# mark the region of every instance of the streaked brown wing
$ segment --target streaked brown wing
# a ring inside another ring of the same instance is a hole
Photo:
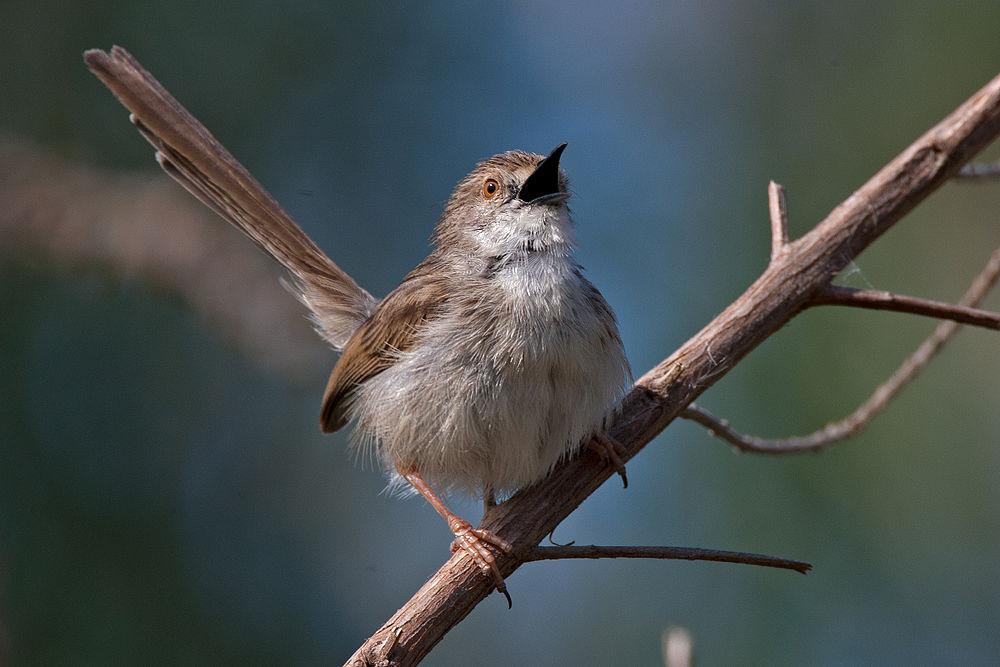
[[[374,314],[359,327],[347,343],[341,357],[330,375],[323,399],[320,424],[324,433],[334,432],[348,422],[348,409],[355,388],[388,368],[399,353],[407,351],[415,344],[426,321],[433,318],[443,307],[447,293],[444,283],[446,272],[433,269],[434,261],[432,256],[407,276],[403,283],[379,304]]]

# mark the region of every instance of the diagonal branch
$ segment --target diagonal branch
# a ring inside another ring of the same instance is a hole
[[[522,555],[522,562],[532,562],[544,560],[577,559],[597,559],[616,558],[705,561],[745,564],[791,570],[805,574],[813,568],[810,563],[755,553],[728,551],[698,548],[659,546],[568,546],[536,547]]]
[[[939,186],[1000,133],[1000,80],[998,76],[893,160],[800,240],[788,244],[747,291],[683,346],[643,376],[622,403],[608,434],[625,446],[625,461],[633,457],[690,403],[736,365],[748,353],[806,307],[815,294],[863,250]],[[349,658],[348,664],[414,664],[420,660],[493,589],[493,584],[466,553],[455,553],[408,601]],[[578,457],[558,465],[545,480],[520,492],[486,514],[482,526],[513,545],[513,554],[498,557],[499,570],[507,576],[523,563],[523,557],[608,478],[612,471],[592,457]],[[146,86],[150,82],[136,79],[110,82],[113,72],[101,72],[125,104],[129,104],[131,86]],[[254,202],[248,197],[246,207],[266,207],[273,202]],[[205,138],[177,137],[187,145]],[[237,179],[237,185],[246,185],[247,179]],[[151,92],[162,94],[162,87]]]
[[[816,451],[860,433],[888,404],[930,361],[960,328],[957,317],[940,323],[931,334],[868,399],[849,415],[805,436],[776,439],[769,439],[743,434],[730,427],[727,421],[692,403],[680,415],[704,426],[713,434],[743,451],[757,453],[778,454],[808,451]],[[983,269],[976,277],[959,303],[967,310],[980,313],[971,307],[981,302],[1000,277],[1000,249],[996,249]]]
[[[643,376],[623,402],[609,433],[627,448],[626,459],[633,457],[692,401],[726,373],[748,353],[807,306],[811,298],[860,253],[1000,134],[1000,75],[895,158],[827,216],[818,226],[788,247],[740,297],[682,347]],[[466,556],[454,555],[380,628],[349,659],[347,664],[384,661],[388,664],[415,664],[490,592],[492,584]],[[524,490],[486,514],[482,525],[515,545],[515,555],[499,558],[500,571],[507,576],[521,564],[516,555],[532,548],[608,478],[610,471],[589,457],[572,460],[557,467],[544,481]]]
[[[960,305],[956,305],[925,299],[895,294],[887,291],[858,289],[831,285],[818,292],[812,303],[814,305],[836,305],[878,310],[894,311],[950,320],[960,323],[992,329],[1000,330],[1000,313]]]

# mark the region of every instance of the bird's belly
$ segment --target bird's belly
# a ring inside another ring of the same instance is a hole
[[[356,432],[372,446],[391,473],[398,467],[415,467],[434,488],[478,494],[488,485],[501,494],[527,485],[542,478],[561,458],[577,449],[583,439],[598,430],[620,395],[628,368],[616,335],[609,345],[606,326],[585,302],[567,302],[561,312],[552,312],[552,301],[548,301],[544,313],[521,313],[521,317],[498,318],[502,325],[481,321],[471,326],[468,317],[445,316],[429,324],[419,344],[406,352],[387,370],[363,384],[355,402]]]

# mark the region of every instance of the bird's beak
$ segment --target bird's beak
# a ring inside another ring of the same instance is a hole
[[[518,199],[526,203],[545,204],[563,202],[570,194],[559,190],[559,163],[560,157],[567,144],[563,143],[553,150],[534,170],[521,187],[518,193]]]

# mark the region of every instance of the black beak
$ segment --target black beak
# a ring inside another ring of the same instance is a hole
[[[541,162],[523,184],[519,190],[518,197],[522,202],[531,202],[548,195],[560,194],[559,185],[559,163],[560,157],[567,144],[563,143],[553,150],[550,155]]]

